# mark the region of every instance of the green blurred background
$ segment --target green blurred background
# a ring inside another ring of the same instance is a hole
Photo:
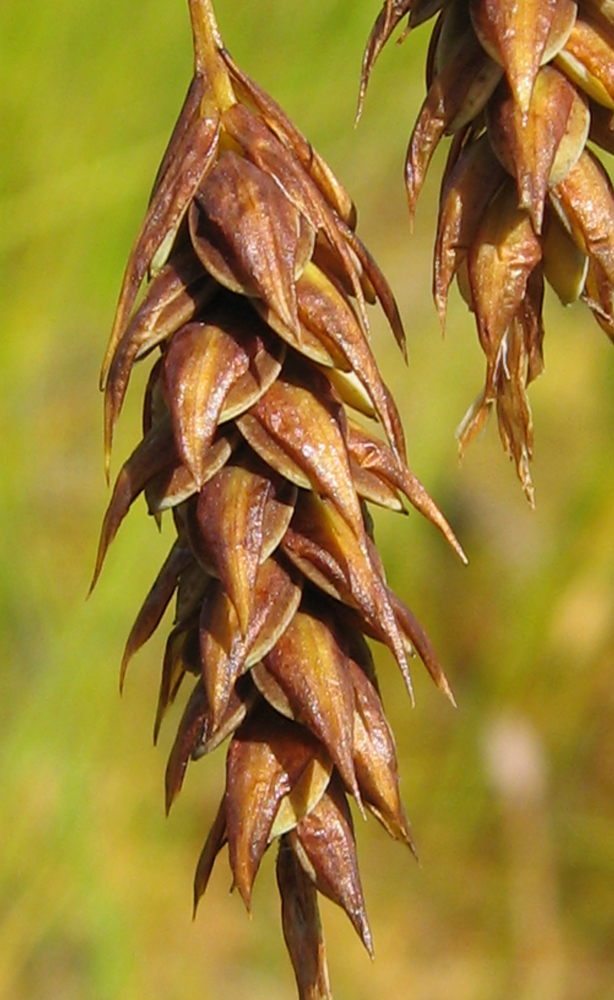
[[[430,300],[430,262],[440,155],[423,194],[413,237],[409,232],[401,175],[406,138],[420,103],[428,26],[380,57],[359,129],[352,128],[362,48],[379,6],[377,0],[218,0],[218,16],[228,46],[244,68],[274,94],[332,165],[358,202],[361,232],[396,290],[407,327],[411,360],[405,370],[380,319],[374,317],[375,350],[404,413],[411,465],[452,520],[471,559],[465,569],[419,516],[378,515],[377,534],[391,582],[426,625],[440,653],[459,704],[454,711],[415,664],[416,709],[411,709],[390,657],[378,652],[385,701],[400,747],[403,794],[421,857],[420,867],[373,822],[356,822],[365,893],[375,939],[376,961],[368,961],[343,914],[323,905],[333,987],[338,1000],[406,996],[421,1000],[606,1000],[614,995],[614,392],[614,354],[581,305],[564,311],[551,296],[547,303],[546,375],[531,389],[536,428],[536,512],[529,511],[492,425],[458,468],[453,430],[482,383],[483,365],[471,319],[454,291],[444,342]],[[152,641],[131,666],[123,701],[118,699],[118,663],[132,619],[170,544],[137,504],[114,545],[95,595],[85,602],[107,490],[103,477],[98,372],[125,261],[159,160],[191,74],[190,34],[185,0],[4,0],[0,9],[0,405],[2,489],[0,589],[0,994],[2,1000],[190,1000],[294,997],[293,979],[281,939],[272,859],[266,858],[256,886],[253,920],[244,915],[222,856],[195,924],[191,920],[192,872],[222,787],[223,753],[190,768],[184,790],[167,821],[162,813],[163,771],[179,709],[172,714],[154,751],[151,739],[163,638]],[[138,377],[117,436],[114,471],[138,438]]]

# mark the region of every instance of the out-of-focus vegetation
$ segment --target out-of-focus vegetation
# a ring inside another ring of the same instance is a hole
[[[457,467],[453,431],[483,379],[472,321],[456,295],[443,342],[430,300],[430,250],[435,218],[436,170],[421,199],[415,234],[409,235],[401,178],[404,145],[421,98],[426,28],[381,56],[358,131],[352,128],[362,47],[379,8],[378,0],[218,1],[218,15],[228,46],[244,68],[276,96],[330,162],[358,201],[361,234],[389,275],[406,321],[412,363],[404,369],[382,324],[374,321],[376,352],[404,413],[412,466],[452,520],[471,559],[464,569],[430,526],[417,516],[378,515],[377,534],[391,582],[423,620],[441,654],[459,705],[455,712],[415,666],[418,708],[412,710],[388,655],[378,654],[382,687],[401,755],[403,793],[421,856],[421,867],[373,823],[357,822],[364,885],[377,957],[371,965],[342,914],[327,906],[324,911],[332,977],[338,999],[410,996],[420,1000],[608,1000],[614,989],[614,353],[582,307],[547,306],[546,374],[532,389],[536,431],[536,514],[529,511],[492,427]],[[168,546],[138,504],[113,547],[99,587],[86,604],[100,518],[108,495],[102,472],[99,367],[126,256],[191,72],[190,39],[185,0],[35,0],[27,4],[7,0],[0,6],[0,331],[0,409],[2,476],[0,591],[0,999],[5,1000],[181,1000],[221,997],[279,1000],[295,993],[281,938],[270,858],[258,878],[251,922],[230,887],[222,858],[196,922],[190,920],[192,872],[221,787],[222,754],[193,766],[169,820],[162,815],[162,777],[177,712],[168,722],[157,750],[150,746],[162,643],[153,640],[131,666],[122,703],[117,694],[117,669],[126,632]],[[139,390],[135,385],[117,437],[115,471],[137,437]]]

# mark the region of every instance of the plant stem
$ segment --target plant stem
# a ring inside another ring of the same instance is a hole
[[[211,0],[188,0],[194,41],[195,73],[207,75],[214,91],[219,110],[224,111],[237,102],[235,97],[228,71],[220,55],[223,44],[215,16]]]

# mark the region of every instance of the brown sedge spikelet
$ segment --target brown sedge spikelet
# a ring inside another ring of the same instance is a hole
[[[434,300],[444,326],[448,294],[454,277],[476,320],[480,343],[486,357],[486,384],[457,430],[461,456],[495,406],[502,443],[515,464],[527,498],[533,505],[533,488],[529,466],[533,448],[533,427],[526,386],[543,371],[543,284],[548,281],[565,305],[582,298],[610,338],[614,340],[614,189],[592,146],[614,153],[614,3],[603,0],[386,0],[372,31],[364,57],[360,104],[377,56],[399,23],[407,17],[407,31],[436,15],[427,66],[427,94],[410,139],[405,166],[405,181],[412,216],[434,150],[444,136],[453,136],[441,189],[434,257]]]
[[[407,607],[388,588],[373,539],[366,501],[401,511],[407,500],[432,521],[464,559],[450,527],[406,463],[404,436],[397,410],[377,368],[368,340],[367,304],[379,303],[402,350],[405,338],[394,298],[382,274],[355,232],[355,207],[331,171],[273,100],[240,70],[222,44],[209,0],[189,0],[195,51],[195,74],[155,182],[147,213],[129,258],[103,371],[106,462],[134,363],[153,357],[143,414],[144,437],[120,470],[103,524],[94,582],[118,527],[135,499],[144,493],[150,515],[171,514],[177,537],[135,621],[122,659],[121,682],[130,658],[151,636],[174,597],[176,613],[163,660],[155,734],[187,675],[194,679],[165,772],[167,810],[180,790],[187,765],[228,740],[225,791],[196,869],[195,905],[206,887],[216,856],[227,845],[234,883],[248,908],[262,855],[275,840],[279,843],[277,872],[284,932],[302,999],[331,996],[316,897],[322,892],[345,910],[369,952],[373,947],[362,894],[348,797],[378,818],[391,835],[413,846],[400,795],[394,739],[385,718],[366,635],[390,646],[411,693],[408,658],[416,649],[436,683],[451,698],[449,687],[426,634]]]

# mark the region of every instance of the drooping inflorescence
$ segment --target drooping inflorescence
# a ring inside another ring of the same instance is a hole
[[[382,707],[368,637],[389,646],[411,691],[408,658],[416,649],[438,686],[452,697],[430,642],[407,606],[389,589],[375,545],[367,501],[400,511],[407,500],[436,524],[462,557],[462,552],[444,518],[406,464],[404,436],[397,409],[379,373],[369,342],[367,305],[379,303],[402,350],[405,338],[394,298],[382,274],[355,232],[354,205],[321,158],[272,99],[241,71],[223,47],[209,0],[189,0],[195,48],[195,74],[155,183],[148,210],[129,259],[104,368],[106,462],[134,364],[152,361],[143,414],[143,438],[119,472],[102,529],[95,579],[120,524],[133,501],[143,493],[152,516],[171,516],[177,537],[133,625],[120,671],[153,633],[174,597],[175,616],[164,654],[155,732],[187,676],[193,682],[165,773],[167,809],[180,791],[187,765],[227,741],[225,791],[196,869],[195,903],[204,892],[217,854],[227,845],[234,884],[249,909],[253,883],[265,850],[276,840],[283,928],[302,999],[330,996],[317,901],[320,892],[342,906],[370,952],[372,945],[360,881],[348,798],[377,817],[392,836],[412,845],[401,799],[394,740]]]
[[[427,61],[427,94],[411,136],[405,164],[405,179],[411,216],[434,151],[444,135],[453,137],[442,182],[434,259],[434,298],[441,322],[445,323],[447,299],[454,276],[475,318],[487,369],[484,388],[469,410],[458,431],[461,454],[481,428],[494,405],[504,447],[514,461],[526,495],[534,503],[529,465],[533,448],[533,428],[526,386],[543,371],[543,295],[546,280],[566,305],[581,297],[611,339],[614,335],[614,189],[593,147],[614,153],[614,2],[605,0],[386,0],[369,39],[363,65],[361,102],[378,53],[405,16],[408,31],[437,14]]]

